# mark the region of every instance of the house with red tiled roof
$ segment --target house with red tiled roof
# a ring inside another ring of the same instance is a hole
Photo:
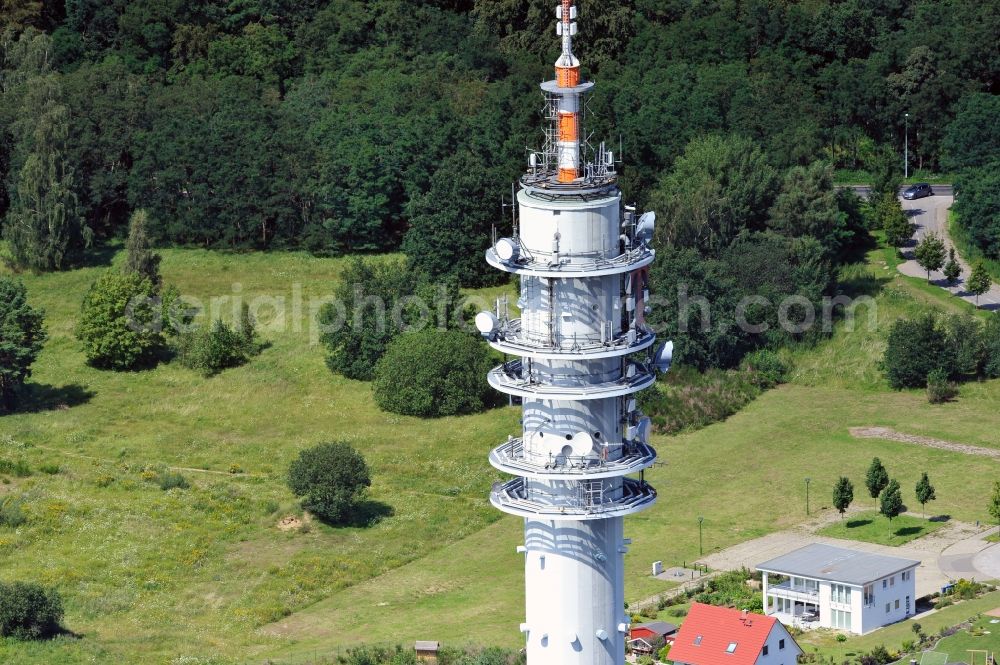
[[[773,617],[733,609],[694,603],[681,627],[676,635],[668,657],[677,665],[795,665],[802,651],[785,627]]]

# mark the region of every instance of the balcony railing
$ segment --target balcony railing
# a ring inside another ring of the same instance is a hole
[[[531,333],[522,329],[521,319],[512,319],[503,324],[498,331],[495,339],[490,342],[492,347],[502,352],[513,355],[552,358],[565,358],[582,357],[597,358],[617,356],[636,352],[649,347],[655,342],[655,334],[647,330],[635,329],[610,338],[599,335],[576,335],[559,339],[554,343],[548,335]]]
[[[492,247],[485,252],[487,262],[495,268],[516,274],[527,273],[543,277],[583,277],[616,274],[632,271],[650,264],[655,259],[655,251],[643,245],[636,248],[628,250],[617,256],[609,258],[595,257],[539,255],[535,256],[523,255],[515,260],[507,261],[501,260]]]
[[[621,457],[611,460],[602,458],[599,454],[581,456],[532,453],[525,450],[522,438],[514,438],[491,451],[489,458],[491,465],[504,472],[512,475],[551,478],[558,478],[568,476],[585,476],[592,478],[613,477],[636,473],[652,465],[656,459],[656,451],[648,445],[637,442],[621,443],[622,453]]]
[[[620,498],[605,500],[601,492],[588,491],[582,482],[579,494],[572,496],[568,495],[552,496],[530,491],[524,478],[516,478],[505,483],[497,483],[491,492],[490,501],[497,508],[507,513],[531,518],[580,520],[599,519],[626,515],[641,511],[655,503],[657,491],[645,482],[629,478],[623,478]]]
[[[767,588],[769,593],[774,591],[776,595],[786,598],[808,602],[818,602],[819,597],[819,593],[818,589],[811,589],[800,586],[794,587],[788,582],[784,582],[776,585],[769,585]]]
[[[655,375],[642,365],[636,364],[634,376],[623,376],[616,380],[599,383],[565,386],[555,385],[543,382],[531,375],[522,379],[522,361],[515,360],[496,367],[487,374],[488,381],[492,387],[506,394],[555,400],[584,400],[609,398],[634,393],[646,388],[654,383]]]

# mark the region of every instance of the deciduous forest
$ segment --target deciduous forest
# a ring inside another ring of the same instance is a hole
[[[498,277],[481,268],[480,256],[493,224],[504,224],[500,201],[521,171],[529,149],[541,143],[538,82],[550,76],[557,49],[551,0],[356,1],[280,0],[13,0],[0,9],[0,209],[9,260],[34,269],[60,269],[79,263],[86,248],[124,235],[131,211],[147,209],[150,235],[157,244],[247,250],[294,248],[327,255],[404,250],[430,276],[453,275],[470,287]],[[831,178],[823,169],[878,170],[899,168],[906,120],[912,166],[958,174],[970,192],[996,192],[1000,77],[1000,12],[994,2],[899,0],[788,3],[766,0],[702,2],[580,0],[579,51],[588,77],[599,82],[586,116],[588,134],[621,146],[621,181],[626,200],[659,207],[672,249],[699,251],[725,263],[724,249],[745,228],[820,239],[826,259],[849,245],[850,223],[795,219],[794,189]],[[1000,254],[1000,220],[991,194],[968,201],[971,237],[988,255]],[[719,203],[730,212],[709,217],[727,228],[700,229],[691,209],[708,210]],[[750,182],[728,182],[715,157],[752,170]]]

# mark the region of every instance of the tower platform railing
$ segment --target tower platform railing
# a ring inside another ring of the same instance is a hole
[[[655,342],[657,336],[650,330],[637,327],[610,337],[598,335],[576,335],[561,337],[553,344],[547,334],[529,332],[524,330],[520,319],[512,319],[502,323],[494,339],[490,340],[490,344],[494,349],[511,355],[571,359],[602,358],[633,353],[647,348]]]
[[[530,491],[524,478],[516,478],[507,482],[496,484],[490,494],[491,505],[509,514],[538,519],[574,519],[578,520],[601,519],[626,515],[641,511],[655,503],[657,494],[655,489],[643,481],[632,478],[623,478],[620,496],[610,500],[593,501],[588,499],[594,495],[581,486],[579,494],[560,496],[562,503],[555,505],[547,502],[544,497]]]
[[[612,381],[592,383],[580,385],[555,385],[543,382],[530,374],[526,377],[522,377],[522,360],[513,360],[496,367],[488,373],[487,380],[492,387],[506,394],[554,400],[582,400],[610,398],[638,392],[652,385],[655,381],[655,374],[648,368],[640,364],[634,364],[635,372],[633,376],[624,375]]]
[[[651,264],[655,257],[655,251],[643,245],[639,247],[627,250],[615,257],[603,258],[589,256],[573,260],[563,255],[556,261],[552,255],[543,257],[521,256],[517,260],[505,261],[499,258],[494,248],[488,249],[485,254],[487,262],[493,267],[515,274],[528,274],[540,277],[593,277],[633,271]]]
[[[609,445],[609,458],[611,449],[617,456],[619,448],[622,454],[615,459],[609,459],[599,454],[579,456],[575,455],[555,455],[531,452],[525,449],[523,437],[510,440],[493,449],[488,457],[491,465],[503,472],[513,475],[555,479],[571,476],[592,478],[613,477],[636,473],[653,465],[656,460],[656,452],[651,446],[635,441],[628,441],[622,444]]]

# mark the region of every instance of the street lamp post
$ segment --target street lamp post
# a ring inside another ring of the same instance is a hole
[[[908,120],[909,114],[905,112],[904,117],[904,179],[908,177]]]
[[[699,529],[699,556],[703,556],[703,543],[702,532],[703,534],[702,528],[704,517],[699,515],[698,519]]]
[[[810,476],[805,478],[806,492],[806,512],[808,517],[810,515],[809,498],[809,487],[811,480]]]

